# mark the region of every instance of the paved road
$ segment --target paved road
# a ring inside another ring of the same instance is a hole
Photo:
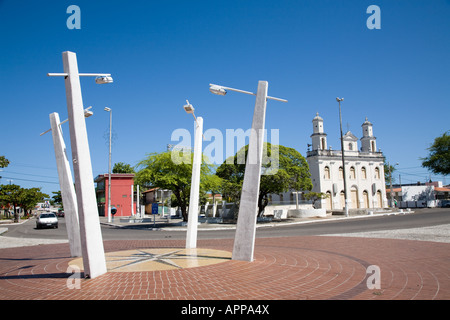
[[[350,235],[361,236],[368,235],[386,237],[386,233],[393,234],[393,238],[400,238],[407,233],[433,235],[445,236],[450,237],[450,209],[421,209],[413,213],[402,215],[361,216],[357,217],[330,219],[320,219],[290,223],[268,224],[258,224],[257,237],[276,237],[322,235]],[[119,227],[102,223],[102,234],[104,240],[118,240],[185,239],[186,234],[185,228],[179,227],[164,228],[155,230],[152,223],[146,224],[123,224]],[[63,241],[67,239],[66,227],[64,218],[59,218],[59,229],[36,229],[34,218],[19,225],[7,225],[8,231],[3,234],[4,238],[19,238],[25,240],[43,239],[40,243],[48,243],[54,241]],[[231,225],[203,225],[199,229],[198,239],[225,239],[234,238],[235,230]],[[178,220],[173,220],[174,225]],[[418,239],[422,240],[433,240],[431,239]]]
[[[331,221],[323,221],[316,223],[278,227],[272,228],[265,233],[265,236],[285,236],[290,235],[294,236],[303,235],[319,235],[342,234],[393,230],[419,228],[450,224],[450,209],[422,209],[410,214],[405,214],[370,216],[372,217],[362,216],[351,219],[342,219]]]

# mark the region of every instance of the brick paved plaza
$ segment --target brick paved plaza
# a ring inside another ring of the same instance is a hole
[[[318,236],[300,236],[296,237],[257,238],[254,262],[233,261],[225,258],[221,262],[205,266],[154,271],[111,272],[93,279],[81,279],[80,289],[69,289],[67,285],[71,273],[66,273],[69,263],[75,259],[70,257],[68,244],[56,244],[0,249],[0,299],[17,300],[51,299],[74,300],[118,299],[123,300],[153,299],[176,300],[221,300],[251,299],[266,300],[302,300],[306,299],[323,300],[372,300],[413,299],[417,300],[450,299],[450,244],[424,241]],[[130,240],[126,241],[105,241],[105,252],[116,252],[124,250],[162,248],[184,248],[185,241],[173,240]],[[198,247],[231,252],[233,240],[198,240]],[[379,266],[381,273],[381,289],[368,289],[366,269],[371,265]]]

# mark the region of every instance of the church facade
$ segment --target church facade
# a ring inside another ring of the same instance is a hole
[[[377,141],[373,134],[373,124],[366,119],[362,126],[362,137],[359,141],[362,147],[358,148],[358,138],[349,131],[343,136],[347,193],[349,209],[382,208],[387,207],[384,168],[384,157],[381,151],[377,150]],[[324,122],[318,113],[312,121],[313,125],[312,144],[312,150],[307,151],[307,161],[309,165],[313,187],[312,192],[323,192],[328,196],[320,201],[320,207],[330,210],[340,210],[344,208],[345,204],[344,185],[342,159],[342,151],[332,149],[327,147],[327,135],[324,130]]]

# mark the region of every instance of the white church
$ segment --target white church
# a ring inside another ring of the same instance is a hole
[[[384,169],[384,157],[381,151],[377,150],[376,139],[373,134],[373,125],[366,118],[362,126],[361,148],[358,148],[358,138],[349,131],[343,136],[347,192],[348,201],[350,209],[383,208],[388,206],[386,195]],[[307,161],[309,165],[313,187],[312,192],[321,192],[327,194],[327,198],[321,200],[319,206],[328,210],[341,210],[345,206],[343,170],[342,163],[342,152],[327,147],[327,135],[324,130],[324,122],[317,112],[317,116],[313,119],[312,149],[307,152]]]

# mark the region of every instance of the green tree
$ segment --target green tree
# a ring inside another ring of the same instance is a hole
[[[434,143],[426,150],[429,150],[429,154],[426,158],[421,158],[422,162],[422,166],[430,170],[435,174],[450,175],[450,136],[447,131],[441,136],[435,138]]]
[[[311,200],[313,204],[314,206],[314,204],[317,200],[324,199],[329,197],[330,196],[326,194],[321,192],[310,192],[303,194],[303,197],[307,200]]]
[[[13,184],[9,184],[7,185],[0,185],[0,201],[5,205],[10,205],[12,204],[14,211],[14,221],[18,223],[19,217],[16,209],[18,205],[19,207],[22,197],[22,190],[20,186],[18,185]]]
[[[9,160],[4,157],[6,156],[0,156],[0,168],[4,168],[8,166],[10,162]]]
[[[183,163],[176,163],[172,161],[172,152],[168,151],[167,152],[157,153],[151,153],[143,160],[139,162],[136,166],[137,171],[135,181],[138,185],[157,187],[171,190],[176,198],[176,202],[180,207],[184,221],[188,221],[187,207],[189,203],[192,170],[193,154],[192,152],[190,156],[191,160]],[[201,167],[201,189],[204,189],[202,183],[207,175],[211,174],[211,168],[203,160]]]
[[[117,162],[119,163],[115,163],[113,168],[112,173],[135,173],[135,171],[131,165],[121,162]]]
[[[30,211],[35,207],[37,203],[44,201],[44,200],[49,198],[49,195],[41,192],[41,188],[22,188],[21,191],[21,195],[19,204],[24,210],[26,215]]]
[[[223,180],[218,176],[214,174],[211,175],[204,176],[204,180],[202,184],[203,190],[203,191],[207,192],[211,192],[213,197],[213,204],[215,201],[215,195],[223,192]]]
[[[13,206],[14,210],[14,221],[17,222],[19,221],[19,215],[17,212],[17,207],[19,206],[24,209],[26,213],[34,208],[38,202],[43,201],[50,196],[41,192],[41,188],[22,188],[17,185],[12,184],[10,185],[0,185],[0,201],[4,204],[9,204]]]
[[[386,186],[389,186],[390,184],[390,180],[392,177],[392,183],[395,183],[395,178],[393,174],[393,173],[396,169],[395,166],[393,166],[387,163],[385,158],[384,165],[384,170],[385,182]]]
[[[299,152],[294,149],[279,145],[272,145],[269,143],[264,143],[262,170],[265,174],[260,177],[260,189],[258,197],[258,215],[262,214],[266,205],[268,204],[268,195],[272,193],[279,193],[286,192],[290,190],[312,190],[312,183],[310,178],[309,167],[305,159]],[[217,169],[216,174],[223,179],[223,191],[225,198],[234,201],[239,202],[245,171],[245,163],[239,159],[247,159],[248,149],[248,145],[239,150],[233,158],[229,158]]]
[[[61,191],[55,191],[57,192],[52,192],[53,196],[51,197],[51,201],[53,204],[60,205],[62,207],[63,207]]]
[[[217,168],[216,173],[217,176],[222,179],[222,198],[228,202],[234,202],[239,203],[245,169],[245,164],[242,164],[241,161],[237,161],[238,159],[238,152],[236,155],[229,158],[221,165]],[[244,148],[239,151],[243,152]]]

